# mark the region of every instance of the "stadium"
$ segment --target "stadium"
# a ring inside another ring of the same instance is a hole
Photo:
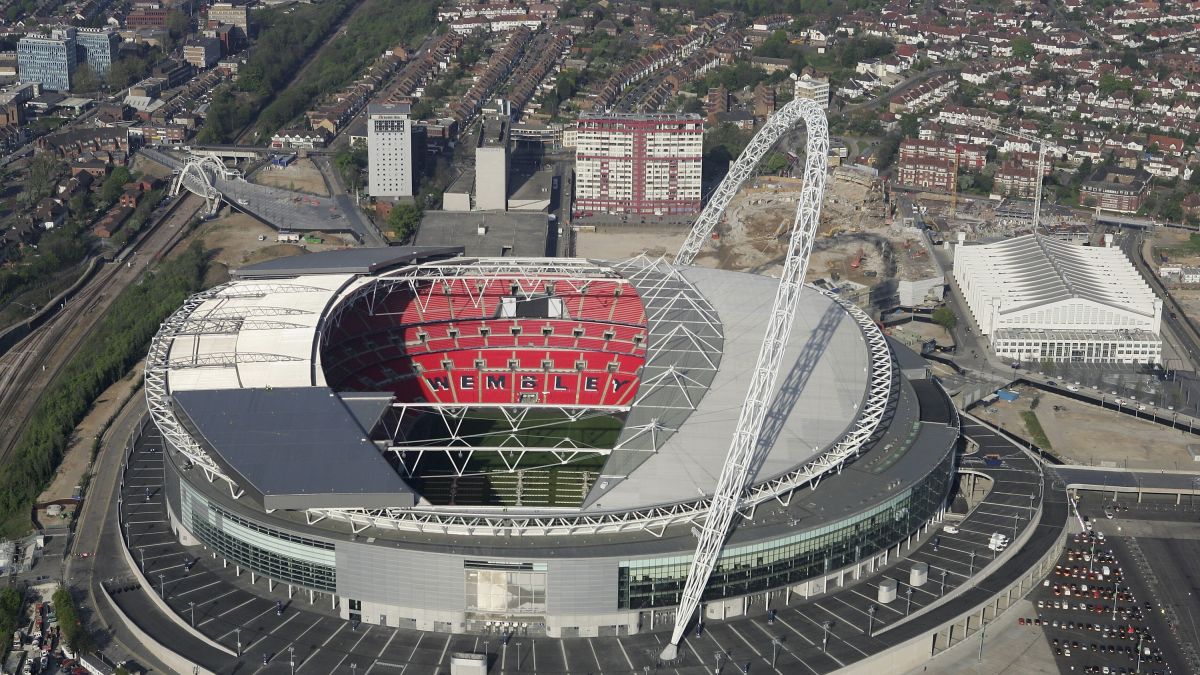
[[[784,280],[645,257],[614,263],[583,259],[468,258],[457,248],[392,247],[327,252],[262,263],[238,270],[229,282],[193,296],[163,324],[148,353],[145,382],[149,413],[166,442],[166,496],[172,530],[179,538],[234,567],[334,606],[346,620],[443,632],[500,632],[559,637],[617,635],[676,626],[676,637],[699,603],[706,618],[726,618],[840,587],[892,560],[900,547],[941,519],[953,482],[959,423],[953,405],[917,355],[890,341],[864,312],[834,295],[796,283],[782,323],[777,292],[804,269],[787,267]],[[764,407],[753,434],[745,434],[745,411],[761,383]],[[763,354],[775,346],[777,367],[764,379]],[[732,461],[731,439],[749,442],[743,460]]]
[[[644,258],[613,265],[577,260],[484,260],[450,257],[453,251],[392,248],[316,254],[242,269],[232,282],[193,297],[164,324],[151,349],[146,388],[154,421],[169,440],[168,500],[174,529],[185,544],[201,544],[234,564],[280,583],[334,597],[346,619],[455,632],[511,626],[562,636],[629,632],[671,620],[696,542],[691,532],[715,486],[770,308],[774,279],[742,273],[674,266]],[[704,597],[711,610],[727,617],[780,592],[872,559],[939,517],[950,483],[957,432],[951,404],[919,363],[906,364],[861,311],[806,288],[760,444],[764,449],[744,507],[752,517],[729,540]],[[857,461],[841,462],[819,479],[822,458],[850,453]]]

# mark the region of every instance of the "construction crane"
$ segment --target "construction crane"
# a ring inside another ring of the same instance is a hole
[[[696,530],[698,541],[676,616],[671,638],[660,657],[672,661],[678,654],[678,646],[700,601],[752,476],[756,448],[790,334],[818,226],[821,205],[826,184],[829,140],[826,115],[819,105],[810,100],[794,99],[774,114],[756,134],[718,187],[676,256],[676,265],[690,265],[713,230],[729,201],[765,154],[784,133],[803,122],[807,128],[806,155],[803,184],[789,241],[788,251],[767,327],[744,404],[703,525]]]
[[[1038,160],[1035,187],[1033,214],[1033,234],[1038,235],[1038,229],[1041,224],[1040,214],[1042,198],[1043,182],[1045,171],[1045,140],[1031,134],[994,125],[983,125],[989,129],[1037,144]]]

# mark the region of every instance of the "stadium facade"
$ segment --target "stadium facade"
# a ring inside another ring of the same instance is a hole
[[[166,439],[167,495],[172,527],[184,544],[202,546],[235,567],[331,603],[349,620],[446,632],[518,631],[564,637],[631,633],[673,621],[695,547],[694,526],[704,516],[724,460],[771,308],[775,280],[762,276],[670,264],[644,257],[614,264],[574,259],[479,259],[458,257],[459,249],[390,248],[312,254],[239,270],[232,281],[193,297],[164,323],[149,352],[145,388],[153,422]],[[940,519],[953,482],[959,423],[952,404],[917,356],[886,339],[871,320],[854,307],[810,288],[803,295],[753,464],[740,523],[726,544],[704,594],[705,615],[720,619],[779,602],[783,593],[817,594],[876,568],[900,545]]]

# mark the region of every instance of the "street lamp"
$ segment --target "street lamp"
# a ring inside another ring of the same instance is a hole
[[[159,574],[160,586],[160,597],[165,600],[165,575],[162,573]]]
[[[777,652],[780,642],[780,638],[776,637],[772,637],[772,653],[771,666],[773,670],[776,666],[777,656]]]
[[[516,657],[517,655],[516,662],[517,668],[519,671],[521,661],[520,652],[522,644],[521,642],[515,643],[516,651]]]
[[[868,637],[873,637],[873,625],[874,617],[878,609],[876,605],[872,604],[868,609],[868,626],[867,633]]]
[[[822,652],[827,654],[827,647],[830,630],[831,630],[834,624],[830,619],[822,623],[823,632],[822,647]]]
[[[288,646],[289,658],[289,662],[291,670],[291,674],[294,675],[295,671],[294,652],[294,648],[293,644]]]
[[[970,569],[969,576],[973,575],[974,569],[974,560],[976,556],[976,552],[971,550],[970,554]]]
[[[194,608],[195,604],[193,601],[189,601],[189,605],[191,624],[194,629],[195,627]]]
[[[986,620],[981,620],[980,635],[980,643],[977,661],[981,663],[983,654],[985,633],[987,624]]]
[[[235,629],[237,636],[237,656],[240,656],[241,652],[240,627],[236,627]]]
[[[947,573],[947,569],[943,568],[940,573],[941,579],[941,586],[940,595],[944,596],[946,579]]]
[[[906,616],[910,615],[911,607],[911,603],[913,592],[913,588],[909,587],[906,591]]]

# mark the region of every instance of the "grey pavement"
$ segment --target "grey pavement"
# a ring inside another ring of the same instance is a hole
[[[353,198],[341,192],[334,192],[335,197],[318,197],[284,189],[256,184],[240,179],[217,177],[213,184],[232,208],[248,213],[277,229],[299,232],[348,232],[354,235],[360,243],[366,242],[372,245],[385,245],[379,233],[367,220],[354,203]],[[141,154],[151,160],[173,169],[180,169],[185,163],[168,154],[152,148],[142,148]],[[204,194],[199,178],[189,175],[185,180],[185,187],[198,194]]]

